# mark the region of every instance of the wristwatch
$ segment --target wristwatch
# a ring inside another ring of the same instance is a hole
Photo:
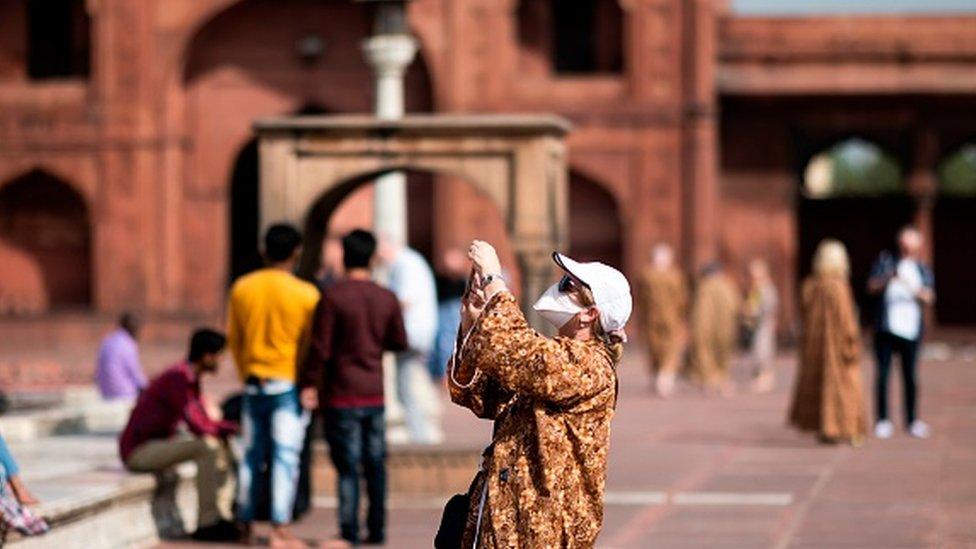
[[[484,288],[490,284],[496,279],[504,281],[505,280],[502,274],[498,273],[493,274],[487,274],[482,277],[482,282],[481,287]]]

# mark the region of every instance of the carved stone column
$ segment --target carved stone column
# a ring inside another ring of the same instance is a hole
[[[407,69],[414,59],[418,50],[417,42],[410,34],[406,24],[405,1],[373,0],[368,3],[375,4],[374,25],[374,35],[363,42],[363,49],[367,62],[373,70],[375,82],[375,96],[374,111],[377,117],[385,119],[400,119],[404,114],[405,107],[404,88],[404,77]],[[377,234],[383,235],[396,243],[403,244],[407,243],[406,175],[395,171],[377,178],[374,193],[374,228]]]

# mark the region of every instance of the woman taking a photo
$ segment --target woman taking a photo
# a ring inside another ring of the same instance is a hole
[[[619,271],[601,263],[580,263],[559,254],[552,256],[565,275],[539,298],[533,308],[559,331],[552,340],[531,329],[501,276],[501,269],[495,249],[484,241],[474,241],[469,250],[472,267],[472,284],[462,306],[461,337],[451,366],[449,386],[453,402],[471,409],[478,417],[495,420],[493,440],[485,452],[482,467],[469,492],[469,505],[461,545],[466,548],[523,547],[592,547],[601,528],[610,424],[617,398],[617,378],[615,368],[622,355],[623,329],[633,306],[628,281]]]

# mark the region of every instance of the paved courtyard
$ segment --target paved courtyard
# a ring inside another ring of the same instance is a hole
[[[621,396],[613,433],[605,524],[597,546],[607,548],[637,548],[726,547],[730,548],[841,547],[976,547],[976,362],[956,352],[951,360],[929,358],[921,365],[922,414],[934,427],[933,439],[918,441],[900,432],[888,442],[870,439],[862,448],[820,445],[810,436],[794,432],[784,425],[794,367],[791,356],[780,359],[778,388],[770,395],[756,396],[745,393],[726,399],[704,397],[686,386],[672,400],[661,400],[649,395],[647,379],[637,356],[633,356],[621,366]],[[443,500],[392,500],[388,546],[399,548],[430,547]],[[317,509],[297,529],[309,541],[335,536],[334,501],[320,501]],[[446,420],[449,436],[474,444],[487,439],[487,428],[458,410],[448,410]],[[744,383],[747,367],[739,364],[735,377]],[[183,543],[167,543],[163,547],[193,547]],[[865,363],[865,382],[871,367]]]

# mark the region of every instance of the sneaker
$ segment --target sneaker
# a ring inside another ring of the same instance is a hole
[[[922,420],[914,420],[909,427],[909,431],[910,435],[916,438],[923,439],[929,438],[931,434],[931,427]]]
[[[235,523],[222,520],[214,524],[198,528],[191,536],[195,541],[214,542],[235,542],[240,540],[242,535],[242,531]]]
[[[875,437],[881,439],[889,439],[893,434],[894,430],[894,426],[890,420],[882,420],[876,423],[874,431]]]

